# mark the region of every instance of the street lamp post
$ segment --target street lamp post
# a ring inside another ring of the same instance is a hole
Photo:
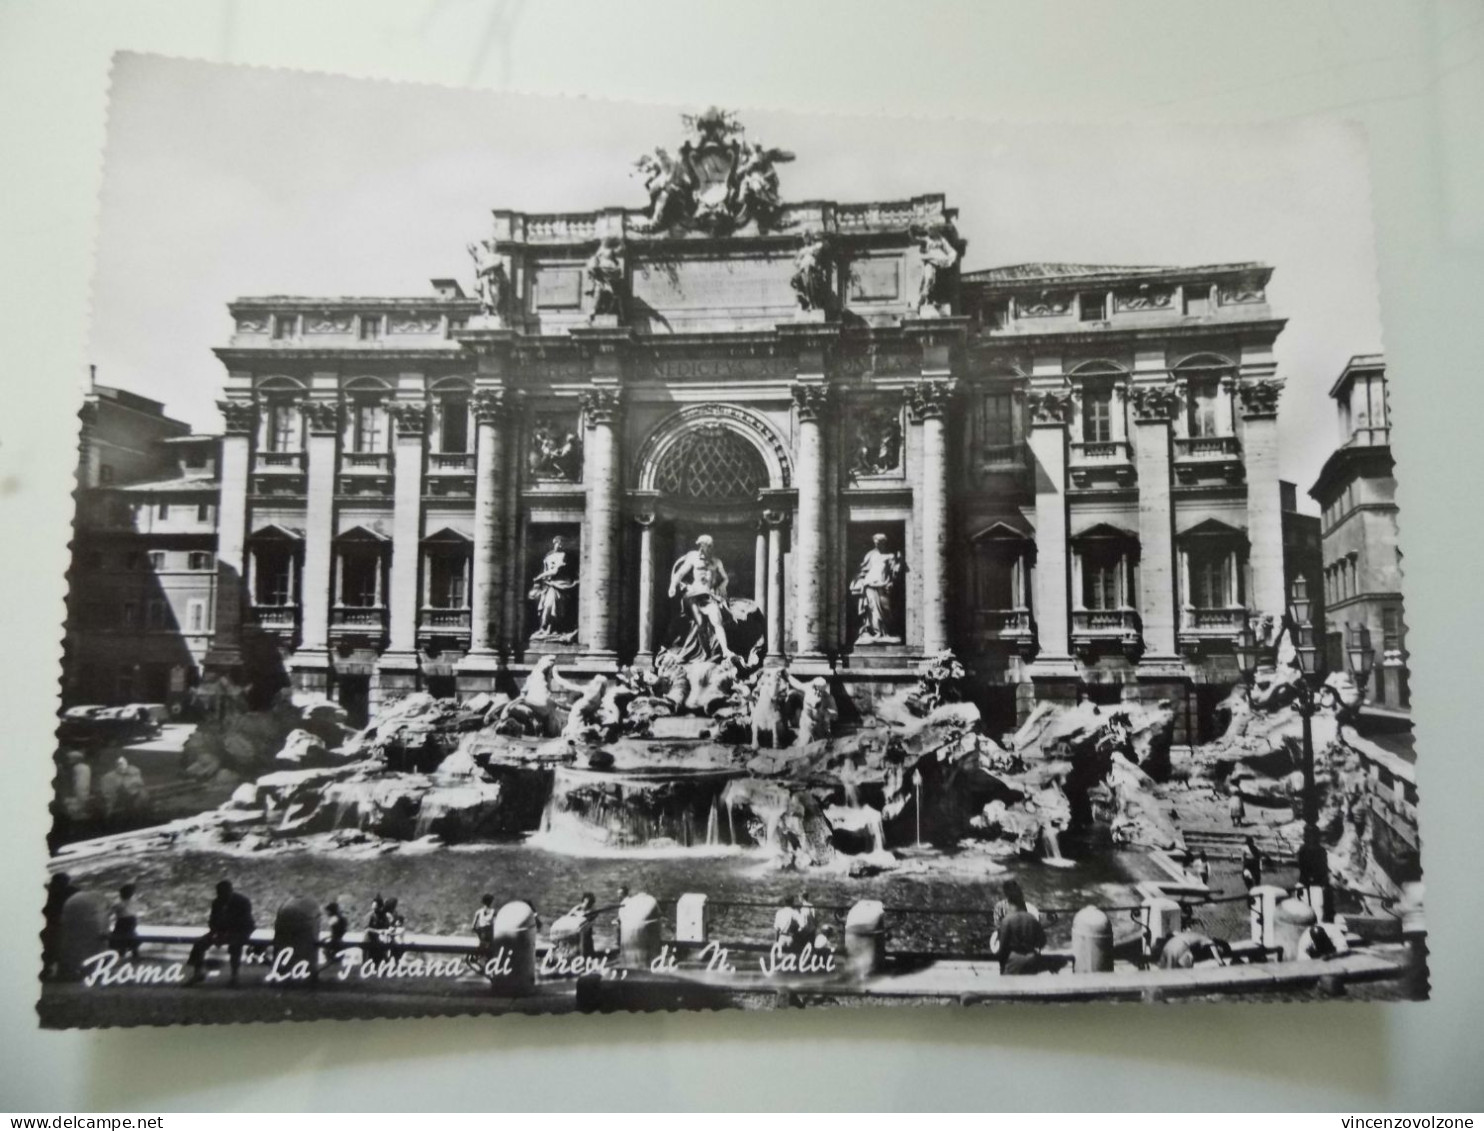
[[[1327,665],[1323,650],[1316,643],[1315,627],[1311,619],[1312,603],[1308,597],[1306,580],[1301,574],[1293,583],[1289,603],[1278,632],[1270,646],[1258,641],[1249,622],[1233,642],[1237,660],[1250,690],[1258,665],[1265,653],[1271,651],[1276,661],[1277,646],[1286,632],[1294,646],[1302,677],[1298,680],[1296,705],[1302,721],[1302,816],[1304,824],[1303,841],[1298,857],[1300,886],[1311,894],[1311,903],[1329,887],[1328,862],[1319,829],[1319,795],[1315,778],[1312,717],[1322,705],[1339,706],[1339,696],[1325,681]],[[1367,627],[1351,625],[1346,649],[1351,673],[1363,699],[1375,658]]]

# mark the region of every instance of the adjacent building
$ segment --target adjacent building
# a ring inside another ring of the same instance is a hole
[[[220,463],[220,579],[211,665],[240,668],[254,641],[269,640],[286,679],[334,694],[356,714],[413,687],[446,694],[505,685],[549,653],[573,676],[651,662],[688,616],[673,592],[672,566],[706,534],[727,571],[730,597],[750,600],[761,654],[802,674],[827,674],[860,703],[914,681],[923,660],[953,650],[992,726],[1011,727],[1039,701],[1172,699],[1186,737],[1209,737],[1217,704],[1239,678],[1230,643],[1250,609],[1281,610],[1285,592],[1285,510],[1278,477],[1276,339],[1284,327],[1266,301],[1271,268],[1254,262],[1164,267],[1039,263],[964,272],[955,210],[938,194],[898,201],[781,203],[766,153],[748,145],[734,122],[702,116],[684,150],[684,179],[651,160],[650,206],[553,215],[497,210],[478,256],[476,294],[446,279],[411,297],[243,297],[229,304],[236,332],[217,353],[226,371]],[[893,579],[885,602],[862,595],[882,575]]]
[[[63,705],[144,702],[179,705],[198,681],[213,629],[217,595],[216,555],[218,492],[215,469],[217,437],[191,434],[187,425],[166,415],[160,403],[117,388],[94,384],[83,404],[63,681]]]
[[[1390,421],[1385,360],[1379,355],[1356,355],[1346,365],[1329,392],[1337,403],[1341,445],[1331,454],[1309,492],[1321,508],[1323,570],[1330,664],[1343,669],[1345,634],[1351,626],[1366,626],[1378,656],[1368,692],[1371,709],[1406,717],[1410,711],[1405,621],[1402,593],[1402,556],[1398,544],[1396,486],[1390,442]]]

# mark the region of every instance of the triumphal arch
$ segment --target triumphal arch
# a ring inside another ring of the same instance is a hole
[[[1248,607],[1282,606],[1282,535],[1275,453],[1276,382],[1263,265],[1136,269],[1041,263],[966,273],[956,211],[939,194],[879,202],[785,201],[779,179],[794,155],[749,137],[735,117],[717,110],[686,119],[677,145],[637,159],[635,205],[556,215],[494,210],[491,229],[470,245],[467,281],[437,280],[427,298],[242,298],[233,303],[222,447],[221,589],[214,663],[226,667],[277,662],[298,686],[328,689],[355,707],[418,687],[449,695],[507,686],[548,655],[573,677],[701,654],[749,669],[784,662],[799,679],[826,676],[861,706],[914,680],[923,662],[952,650],[967,666],[992,715],[1010,724],[1039,698],[1071,699],[1091,685],[1125,696],[1180,696],[1231,684],[1230,640]]]

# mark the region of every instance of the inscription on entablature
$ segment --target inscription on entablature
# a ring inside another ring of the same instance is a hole
[[[714,379],[777,377],[794,375],[796,363],[789,357],[667,357],[644,359],[636,362],[635,373],[642,378],[660,380]]]
[[[844,350],[837,357],[835,367],[837,372],[845,376],[873,374],[911,375],[921,371],[921,352],[914,349],[880,349],[872,347],[867,349]]]
[[[584,380],[590,375],[585,362],[579,359],[563,359],[561,360],[535,360],[523,362],[521,366],[522,371],[531,379],[538,382]]]

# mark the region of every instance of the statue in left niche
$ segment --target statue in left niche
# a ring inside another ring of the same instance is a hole
[[[622,241],[616,237],[609,236],[604,238],[587,262],[585,270],[589,286],[587,292],[593,301],[589,321],[594,321],[600,317],[612,317],[621,321],[624,314],[625,255]]]
[[[499,254],[496,243],[491,239],[469,244],[467,249],[474,263],[475,296],[479,302],[481,315],[492,318],[498,321],[503,319],[509,296],[510,282],[504,256]]]
[[[533,580],[528,598],[535,603],[538,625],[531,637],[532,641],[570,642],[576,639],[576,630],[567,627],[571,594],[578,587],[578,581],[572,576],[571,561],[563,536],[553,537],[550,549],[543,558],[541,569]]]

